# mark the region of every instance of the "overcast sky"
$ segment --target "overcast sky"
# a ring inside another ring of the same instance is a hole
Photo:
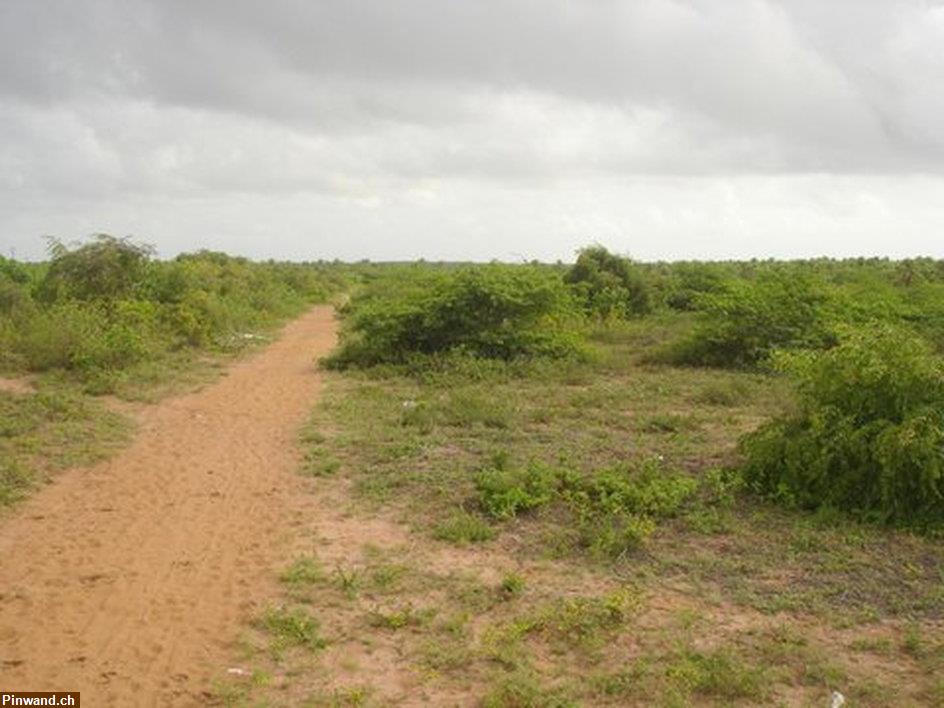
[[[933,0],[21,0],[0,0],[0,249],[26,259],[43,255],[43,233],[69,240],[102,231],[149,241],[164,255],[205,247],[258,257],[361,259],[570,259],[577,247],[594,241],[642,259],[944,254],[944,3]]]

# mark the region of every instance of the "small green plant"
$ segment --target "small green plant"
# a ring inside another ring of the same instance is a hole
[[[409,572],[409,567],[398,564],[385,563],[371,569],[369,576],[371,588],[380,591],[389,591],[398,585]]]
[[[557,644],[573,647],[593,648],[601,645],[606,637],[624,625],[639,606],[640,598],[638,593],[629,589],[623,589],[601,596],[564,598],[537,610],[513,622],[508,629],[513,636],[540,635]]]
[[[565,692],[559,689],[547,687],[532,673],[523,669],[499,679],[482,700],[482,708],[576,708],[577,704],[566,696]]]
[[[697,426],[696,420],[690,415],[686,415],[667,413],[650,416],[645,420],[642,428],[645,432],[656,433],[673,433],[691,430]]]
[[[499,586],[499,591],[501,596],[506,599],[510,599],[518,597],[524,592],[525,586],[525,581],[523,577],[515,573],[510,573],[503,577]]]
[[[340,460],[331,457],[327,457],[317,449],[306,453],[301,471],[304,476],[313,477],[329,477],[335,475],[340,469],[342,464]]]
[[[279,579],[284,583],[294,586],[312,585],[324,581],[325,577],[323,570],[317,560],[309,556],[302,556],[294,561],[291,565],[282,572]]]
[[[512,469],[488,468],[480,472],[474,480],[481,506],[486,513],[496,519],[507,519],[547,504],[554,500],[557,489],[559,476],[557,470],[538,462],[532,462],[523,468]]]
[[[320,623],[303,608],[290,609],[283,607],[275,607],[266,611],[260,621],[260,626],[272,635],[275,647],[280,650],[290,647],[300,647],[313,651],[326,647],[327,642],[319,635]]]
[[[744,382],[736,380],[735,381],[713,382],[706,385],[692,398],[694,402],[713,406],[726,407],[733,407],[741,404],[750,397],[750,390]]]
[[[639,547],[655,530],[657,524],[649,518],[626,512],[617,511],[603,512],[597,511],[584,514],[579,523],[578,530],[580,544],[594,556],[618,560]]]
[[[492,539],[496,531],[485,521],[481,517],[459,509],[434,527],[433,534],[434,538],[462,545],[473,543],[481,543]]]
[[[726,700],[748,699],[758,701],[767,698],[769,681],[763,668],[749,665],[736,655],[726,650],[701,651],[687,650],[676,656],[666,670],[666,675],[670,683],[684,695],[693,694],[715,697]]]
[[[335,579],[339,588],[343,593],[349,597],[355,597],[361,588],[363,575],[361,570],[357,568],[345,569],[342,565],[337,565],[335,569]]]
[[[368,615],[368,622],[370,626],[393,630],[397,630],[412,626],[420,626],[426,623],[435,613],[431,610],[416,610],[411,603],[396,609],[386,612],[382,611],[378,608],[372,609]]]

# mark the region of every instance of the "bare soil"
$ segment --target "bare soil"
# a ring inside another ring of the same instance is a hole
[[[299,490],[297,433],[322,385],[315,361],[335,344],[336,330],[332,307],[318,307],[286,327],[280,339],[260,352],[232,366],[220,381],[200,391],[171,399],[137,412],[140,431],[131,445],[107,461],[86,469],[69,470],[0,522],[0,683],[9,690],[80,690],[87,705],[204,705],[212,678],[223,674],[241,630],[274,592],[277,565],[284,560],[291,537],[290,510]]]

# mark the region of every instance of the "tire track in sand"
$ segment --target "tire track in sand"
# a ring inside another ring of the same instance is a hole
[[[278,340],[255,355],[232,366],[220,381],[200,391],[165,401],[139,414],[140,428],[132,444],[109,460],[89,468],[70,470],[0,521],[0,685],[7,690],[80,690],[87,705],[169,706],[203,704],[210,679],[221,674],[242,625],[257,609],[257,601],[274,595],[274,567],[288,538],[289,511],[300,488],[296,436],[321,387],[314,360],[335,345],[336,329],[332,308],[322,305],[287,326]]]

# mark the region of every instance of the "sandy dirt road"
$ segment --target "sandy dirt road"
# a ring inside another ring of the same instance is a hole
[[[0,521],[0,690],[80,690],[84,706],[181,706],[205,704],[212,677],[226,673],[226,661],[243,626],[273,589],[275,572],[288,536],[287,513],[298,487],[296,434],[318,394],[320,383],[314,360],[332,347],[337,333],[331,307],[319,307],[288,325],[276,343],[231,367],[220,381],[198,392],[165,401],[140,413],[140,428],[132,445],[101,465],[68,471]]]

